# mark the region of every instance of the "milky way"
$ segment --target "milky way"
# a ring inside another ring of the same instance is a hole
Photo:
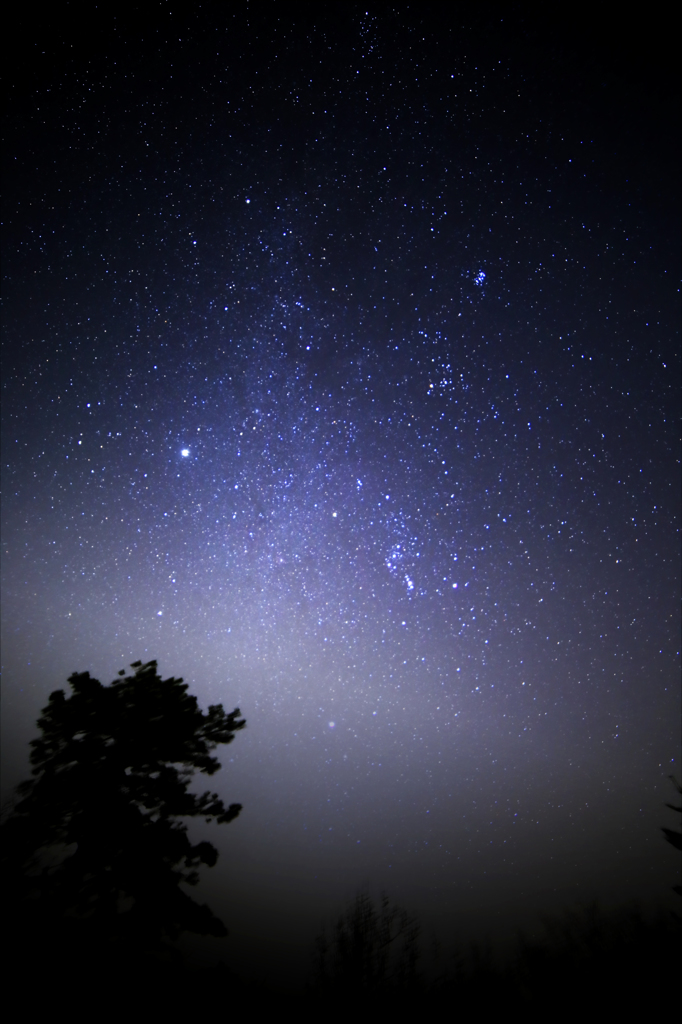
[[[294,901],[306,927],[366,881],[433,913],[484,915],[506,898],[513,912],[597,894],[661,896],[674,879],[674,858],[657,834],[678,752],[678,311],[674,179],[656,116],[639,112],[635,95],[609,63],[588,76],[558,39],[440,23],[350,10],[314,24],[216,13],[123,28],[119,41],[93,22],[93,41],[68,54],[66,35],[28,47],[30,88],[14,101],[9,122],[5,288],[3,661],[9,784],[26,772],[25,745],[48,693],[85,668],[107,681],[132,660],[158,658],[161,672],[183,676],[201,701],[239,705],[248,722],[218,778],[222,796],[245,804],[241,818],[219,835],[222,857],[207,890],[239,942],[255,902],[286,918]],[[644,158],[639,141],[648,131],[654,154]]]

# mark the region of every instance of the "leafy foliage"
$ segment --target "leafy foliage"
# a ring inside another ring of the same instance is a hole
[[[245,723],[238,709],[227,715],[221,705],[212,705],[204,715],[180,678],[161,679],[155,661],[133,663],[134,672],[105,686],[87,673],[75,673],[69,678],[72,694],[68,698],[62,689],[53,692],[37,723],[42,734],[32,742],[33,777],[18,788],[18,800],[3,827],[4,881],[10,885],[10,902],[22,918],[57,922],[86,925],[88,936],[152,946],[185,930],[218,936],[227,934],[225,927],[207,906],[196,903],[179,885],[197,883],[199,865],[215,865],[218,851],[209,842],[190,843],[185,818],[230,822],[240,813],[238,803],[226,807],[216,793],[193,794],[187,789],[196,770],[212,776],[221,766],[211,752],[220,744],[230,743]]]

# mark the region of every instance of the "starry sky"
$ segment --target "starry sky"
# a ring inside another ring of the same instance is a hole
[[[237,822],[205,830],[222,855],[199,889],[232,932],[218,947],[239,970],[299,977],[317,927],[363,884],[386,890],[439,934],[499,933],[578,900],[668,902],[678,863],[658,830],[671,819],[669,773],[679,773],[679,285],[676,92],[663,26],[585,24],[575,12],[540,22],[517,7],[443,13],[434,5],[192,5],[147,3],[136,9],[62,7],[38,27],[19,12],[9,34],[9,100],[4,143],[3,670],[4,792],[27,774],[27,745],[47,696],[77,670],[108,681],[133,660],[157,658],[162,675],[182,675],[201,702],[239,706],[247,721],[211,784],[245,808]]]

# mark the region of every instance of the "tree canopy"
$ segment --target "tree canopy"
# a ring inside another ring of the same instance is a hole
[[[10,888],[10,900],[23,921],[34,917],[34,931],[48,920],[84,926],[90,939],[95,934],[109,941],[152,946],[186,931],[217,936],[226,935],[225,926],[206,905],[197,904],[179,884],[197,884],[199,865],[214,866],[218,852],[210,842],[191,843],[184,819],[192,818],[227,823],[239,815],[241,804],[225,805],[216,792],[193,793],[188,790],[195,771],[212,776],[221,766],[212,752],[218,745],[230,743],[245,723],[238,708],[228,714],[219,703],[203,713],[181,678],[161,679],[155,661],[132,664],[133,674],[122,673],[107,687],[85,672],[70,675],[71,696],[60,690],[53,692],[37,723],[42,734],[31,743],[32,778],[18,786],[17,801],[3,826],[4,881]]]

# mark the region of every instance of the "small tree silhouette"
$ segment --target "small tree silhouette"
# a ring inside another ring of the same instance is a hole
[[[180,678],[161,679],[155,661],[133,663],[134,673],[104,686],[86,672],[70,676],[71,697],[60,690],[53,692],[38,721],[41,736],[32,741],[33,778],[18,786],[17,797],[2,828],[3,872],[10,927],[16,938],[22,933],[29,946],[52,940],[52,948],[76,941],[80,952],[105,949],[107,957],[163,948],[166,939],[175,939],[183,931],[220,936],[227,934],[225,926],[207,906],[196,903],[179,885],[198,882],[197,866],[216,864],[217,850],[208,842],[191,843],[183,819],[191,817],[229,823],[242,809],[237,803],[226,807],[216,793],[193,794],[187,791],[195,770],[212,776],[221,766],[211,752],[218,744],[229,743],[245,724],[238,709],[227,715],[221,705],[212,705],[204,715]]]
[[[381,993],[387,990],[412,990],[417,984],[418,941],[420,930],[416,919],[397,906],[391,906],[387,895],[382,893],[378,909],[367,892],[361,892],[336,923],[331,940],[323,932],[315,941],[315,980],[317,991],[331,989],[346,997]]]

